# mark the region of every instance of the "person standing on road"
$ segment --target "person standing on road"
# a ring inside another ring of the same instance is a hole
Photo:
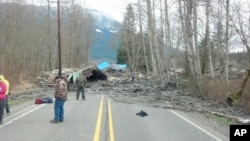
[[[6,93],[6,98],[5,103],[6,113],[9,114],[10,114],[10,111],[8,101],[9,90],[10,84],[9,86],[9,81],[5,79],[4,75],[0,75],[0,79],[3,80],[3,81],[5,84],[7,88]]]
[[[55,79],[55,91],[54,95],[55,99],[54,108],[54,119],[49,122],[54,123],[63,122],[64,120],[64,104],[67,99],[67,92],[68,86],[67,81],[64,77],[58,76]]]
[[[7,86],[6,85],[0,77],[0,124],[4,123],[3,122],[3,117],[5,102],[6,98],[6,94]]]
[[[78,78],[76,79],[77,87],[76,100],[80,99],[79,98],[80,93],[82,93],[82,100],[86,100],[85,99],[84,87],[85,87],[87,82],[86,78],[83,73],[80,73]]]

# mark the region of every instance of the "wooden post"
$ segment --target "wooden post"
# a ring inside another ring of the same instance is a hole
[[[59,67],[58,76],[60,77],[62,74],[62,70],[61,55],[61,30],[60,15],[60,0],[57,0],[57,11],[58,19],[57,17],[58,23],[58,50],[59,64],[58,62]]]

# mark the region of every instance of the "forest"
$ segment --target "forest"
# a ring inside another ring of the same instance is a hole
[[[209,0],[138,0],[128,5],[124,17],[122,30],[119,33],[121,42],[119,50],[117,54],[117,63],[127,63],[131,72],[141,72],[152,75],[152,81],[159,82],[164,85],[172,81],[178,87],[186,86],[192,93],[200,96],[209,97],[216,99],[227,100],[228,104],[234,104],[243,105],[245,108],[250,109],[250,96],[248,92],[250,89],[248,80],[250,76],[250,71],[249,67],[250,57],[249,37],[250,31],[250,3],[246,0],[219,0],[215,1]],[[4,2],[0,1],[0,43],[0,63],[1,68],[0,72],[13,84],[13,88],[17,89],[35,81],[36,77],[44,71],[58,69],[58,56],[57,47],[58,43],[57,10],[51,6],[52,1],[48,0],[43,0],[46,6],[40,7],[29,5],[23,0],[9,0],[9,2]],[[88,13],[83,10],[85,8],[78,5],[72,0],[66,6],[61,8],[61,12],[64,16],[62,23],[62,68],[81,68],[93,63],[89,58],[89,50],[94,40],[93,17]],[[181,78],[176,71],[179,68],[183,68],[185,73]],[[185,84],[183,80],[188,80]],[[48,11],[45,13],[41,11]]]
[[[172,81],[178,86],[182,85],[182,78],[177,76],[176,69],[182,67],[185,71],[185,78],[188,79],[188,87],[193,93],[203,97],[210,97],[217,100],[225,100],[229,105],[236,104],[240,104],[249,109],[249,105],[247,101],[249,100],[249,83],[247,83],[250,75],[249,64],[250,58],[249,37],[250,29],[249,4],[247,1],[227,0],[220,0],[216,1],[206,0],[191,0],[187,1],[177,0],[170,1],[166,0],[150,0],[142,1],[138,0],[137,3],[128,5],[123,24],[123,30],[121,34],[122,42],[117,61],[126,62],[130,65],[132,72],[142,68],[148,73],[152,73],[155,81],[159,81],[163,84]]]

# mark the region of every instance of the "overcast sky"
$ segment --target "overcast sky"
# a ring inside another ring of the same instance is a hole
[[[110,15],[114,18],[120,22],[124,21],[123,20],[123,16],[128,3],[138,1],[136,0],[75,0],[75,4],[76,3],[84,7],[91,9],[96,9],[96,10],[104,12]],[[28,3],[38,4],[38,5],[47,1],[48,0],[23,0],[26,1]],[[63,2],[71,2],[71,0],[61,0],[59,1],[63,3],[60,5],[64,5]],[[55,5],[56,7],[56,3],[52,5]],[[53,0],[56,1],[58,0]],[[5,0],[1,0],[3,1]]]
[[[114,18],[118,20],[120,22],[122,22],[123,18],[123,15],[125,11],[128,2],[126,1],[128,0],[84,0],[79,0],[77,1],[81,1],[81,5],[83,5],[85,4],[85,7],[92,9],[94,9],[105,12],[110,15]]]

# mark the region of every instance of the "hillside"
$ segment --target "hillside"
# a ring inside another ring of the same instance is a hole
[[[76,25],[82,27],[81,36],[82,38],[86,38],[86,34],[90,34],[92,39],[91,38],[89,53],[90,51],[90,59],[95,60],[107,60],[116,61],[116,51],[119,45],[120,40],[119,39],[118,33],[122,26],[121,24],[109,15],[96,10],[88,9],[84,9],[80,6],[80,10],[83,16],[87,14],[93,16],[88,20],[94,20],[92,26],[90,27],[84,24],[93,21],[87,21],[81,22],[81,25]],[[38,32],[47,31],[48,25],[48,6],[21,5],[17,5],[13,3],[1,3],[1,11],[5,11],[1,13],[2,17],[0,17],[0,23],[2,23],[7,19],[17,20],[18,24],[22,24],[21,26],[25,29],[35,26]],[[66,37],[69,31],[70,26],[72,19],[72,14],[70,11],[69,7],[61,7],[61,24],[62,34],[66,34],[66,36],[62,36],[62,41],[66,43],[69,37]],[[51,29],[52,40],[57,40],[57,7],[50,7],[50,14],[51,20],[50,18],[51,25],[50,29]],[[20,11],[18,15],[12,15],[14,9]],[[86,33],[85,28],[92,28],[94,29],[87,29],[92,33]],[[46,43],[45,41],[41,41],[44,43],[40,43],[45,45]],[[64,46],[68,46],[67,44],[63,44]],[[76,17],[80,15],[76,15]]]
[[[95,39],[90,50],[91,56],[92,59],[97,60],[105,60],[115,61],[117,52],[116,52],[119,47],[120,40],[118,36],[119,36],[118,33],[122,26],[120,23],[108,15],[96,10],[86,9],[87,10],[92,14],[95,20],[95,27],[96,31],[95,35]]]

